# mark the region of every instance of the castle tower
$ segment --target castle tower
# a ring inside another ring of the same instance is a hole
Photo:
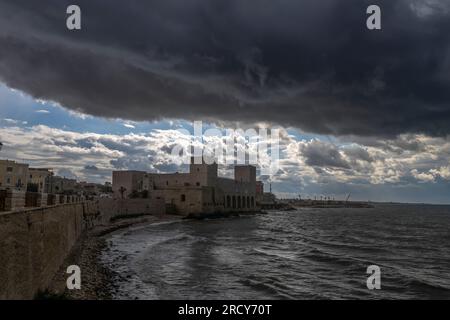
[[[234,175],[236,181],[241,182],[251,183],[255,185],[256,187],[256,167],[255,167],[251,165],[239,165],[235,167]]]
[[[209,164],[205,163],[205,159],[202,157],[191,157],[190,170],[190,174],[192,175],[192,179],[195,180],[195,185],[205,186],[215,186],[217,180],[218,174],[218,166],[216,162]]]

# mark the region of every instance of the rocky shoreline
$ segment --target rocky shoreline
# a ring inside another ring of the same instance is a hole
[[[102,253],[107,247],[107,239],[113,232],[127,228],[131,226],[148,225],[160,222],[169,221],[180,221],[187,218],[174,215],[152,216],[154,215],[139,215],[137,216],[126,216],[114,219],[107,225],[97,226],[85,232],[80,238],[52,280],[50,286],[45,292],[41,292],[36,295],[35,299],[59,299],[82,300],[110,300],[114,298],[114,294],[119,289],[114,283],[123,276],[110,269],[100,261]],[[69,290],[66,286],[66,281],[69,275],[66,271],[69,265],[76,265],[80,267],[81,271],[81,289],[77,290]],[[246,215],[263,214],[267,213],[263,211],[234,214],[200,216],[188,218],[193,219],[212,219],[222,217],[229,217],[235,215]]]
[[[101,254],[106,247],[108,235],[115,231],[137,225],[145,225],[164,221],[175,220],[179,220],[181,217],[167,215],[159,217],[147,215],[147,216],[137,217],[117,220],[107,226],[98,226],[86,232],[82,236],[65,261],[53,279],[51,284],[47,290],[38,294],[36,299],[63,299],[86,300],[108,300],[113,298],[114,293],[117,289],[114,284],[113,278],[119,276],[102,264],[100,260]],[[69,265],[78,265],[81,270],[81,290],[68,290],[66,287],[66,282],[68,275],[66,270]]]

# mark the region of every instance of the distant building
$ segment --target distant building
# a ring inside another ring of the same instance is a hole
[[[111,183],[106,183],[105,185],[86,182],[78,182],[74,179],[58,176],[54,176],[52,169],[44,168],[30,168],[28,164],[24,164],[9,160],[0,160],[0,190],[11,189],[22,191],[26,191],[30,193],[38,193],[57,194],[95,196],[108,194],[110,198],[112,191],[112,187]]]
[[[141,171],[113,171],[112,176],[112,188],[115,198],[129,198],[130,195],[135,192],[141,192],[143,189],[143,179],[147,172]]]
[[[29,168],[28,173],[29,174],[28,181],[28,185],[29,189],[31,188],[30,187],[37,190],[30,190],[28,191],[32,191],[42,193],[48,193],[49,190],[50,178],[53,174],[52,170],[47,168]]]
[[[17,163],[17,162],[10,160],[0,160],[0,188],[5,189],[7,188],[21,190],[26,190],[27,186],[28,176],[28,164]]]
[[[263,199],[264,189],[264,183],[261,181],[256,181],[256,202],[260,205]]]
[[[79,182],[77,185],[77,190],[82,194],[88,196],[93,196],[100,195],[103,191],[105,188],[103,185],[95,183],[91,183],[84,181],[83,182]]]
[[[274,205],[277,203],[277,199],[275,195],[273,193],[269,192],[264,192],[266,193],[263,193],[261,202],[261,206],[265,207],[268,206]]]
[[[256,193],[259,194],[263,194],[264,192],[264,183],[261,181],[256,181]]]
[[[47,192],[53,194],[73,194],[77,193],[78,189],[77,182],[75,179],[69,179],[64,177],[56,176],[50,176],[48,182]]]
[[[113,192],[112,189],[112,183],[110,182],[105,182],[103,186],[102,184],[100,187],[101,195],[103,197],[112,197]]]
[[[113,190],[115,198],[142,196],[164,198],[167,205],[172,206],[178,213],[186,215],[191,214],[238,211],[253,211],[258,209],[255,201],[256,191],[256,168],[250,165],[236,166],[234,179],[218,177],[218,167],[216,163],[207,164],[202,161],[197,165],[192,157],[189,173],[154,174],[141,171],[113,171]]]

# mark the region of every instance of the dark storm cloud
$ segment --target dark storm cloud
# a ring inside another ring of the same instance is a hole
[[[344,158],[339,151],[335,145],[317,140],[314,140],[309,143],[301,146],[301,153],[305,159],[305,163],[309,165],[315,167],[319,167],[315,169],[320,170],[320,167],[328,167],[335,168],[350,169],[350,165]]]
[[[450,128],[450,13],[447,1],[391,0],[376,0],[382,9],[382,31],[370,31],[365,28],[366,7],[374,1],[349,0],[259,1],[225,0],[108,1],[88,0],[75,1],[82,8],[82,31],[70,32],[65,27],[65,9],[74,1],[52,0],[0,0],[0,80],[37,98],[53,100],[69,108],[97,116],[144,120],[175,118],[249,122],[268,121],[317,133],[340,135],[371,135],[380,136],[422,132],[434,135],[448,135]]]
[[[371,156],[367,150],[363,148],[358,146],[348,148],[344,149],[344,153],[353,161],[357,160],[361,160],[369,163],[374,161],[373,157]]]

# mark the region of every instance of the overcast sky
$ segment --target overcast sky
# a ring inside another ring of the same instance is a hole
[[[93,181],[110,180],[111,169],[139,169],[160,172],[183,170],[166,150],[174,141],[187,139],[176,129],[190,127],[192,121],[203,120],[213,127],[258,126],[262,124],[282,127],[282,157],[280,173],[270,178],[278,195],[332,195],[343,198],[350,191],[355,199],[450,203],[450,2],[446,0],[325,0],[281,1],[206,0],[124,1],[0,0],[0,139],[5,145],[0,156],[56,168],[60,174]],[[76,3],[82,8],[82,30],[73,32],[66,29],[66,7]],[[382,31],[369,31],[366,27],[366,9],[369,4],[378,4],[382,11]]]

